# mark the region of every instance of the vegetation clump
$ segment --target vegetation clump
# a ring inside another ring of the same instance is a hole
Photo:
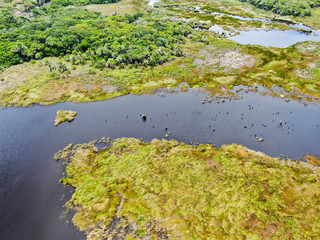
[[[239,0],[243,2],[248,2],[259,8],[267,10],[270,10],[278,14],[283,15],[304,16],[309,16],[311,13],[311,8],[314,7],[319,7],[320,3],[320,1],[318,0],[294,0],[290,1],[284,0]]]
[[[305,162],[279,159],[270,157],[260,152],[256,152],[236,144],[223,146],[219,149],[206,145],[192,146],[172,140],[168,141],[155,139],[150,142],[145,142],[132,138],[121,138],[114,141],[112,145],[103,149],[97,149],[93,143],[70,146],[56,154],[55,159],[67,159],[67,177],[60,180],[65,184],[70,184],[76,188],[71,200],[67,203],[68,207],[77,210],[72,222],[81,230],[87,232],[87,239],[196,239],[317,239],[320,233],[319,182],[320,173],[319,168]]]
[[[54,4],[64,6],[73,5],[78,6],[82,6],[90,4],[106,4],[119,2],[121,0],[52,0],[51,3],[52,4]]]
[[[18,17],[13,14],[13,13],[6,9],[0,11],[0,30],[7,29],[14,27],[16,27],[20,26],[24,23],[27,22],[25,21],[27,20],[22,17]]]
[[[76,115],[77,115],[77,112],[68,110],[59,110],[58,109],[56,118],[54,122],[55,122],[55,126],[59,125],[61,123],[66,121],[70,122],[74,120]]]

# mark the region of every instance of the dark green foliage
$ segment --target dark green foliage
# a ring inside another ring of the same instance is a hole
[[[248,2],[259,8],[267,10],[270,10],[278,14],[283,15],[304,16],[312,15],[311,14],[311,8],[319,6],[320,2],[319,0],[290,0],[292,1],[284,0],[240,0],[243,2]]]
[[[17,27],[21,25],[28,20],[22,17],[17,17],[13,15],[10,11],[5,9],[6,10],[0,10],[0,31],[4,29],[8,29],[12,27]]]
[[[185,41],[185,36],[188,36],[192,31],[192,27],[187,25],[181,21],[172,21],[163,17],[161,14],[145,15],[138,13],[131,15],[103,17],[99,13],[80,9],[64,9],[56,12],[48,19],[38,19],[15,28],[0,32],[0,65],[4,66],[8,66],[19,63],[48,56],[63,56],[69,53],[69,59],[74,64],[78,64],[87,60],[92,60],[97,68],[102,68],[106,66],[113,68],[117,66],[132,64],[133,65],[152,65],[161,64],[172,59],[175,56],[182,56],[183,54],[180,44]]]
[[[82,6],[90,4],[102,4],[115,3],[121,1],[119,0],[54,0],[50,2],[53,4],[64,6],[73,5],[78,6]]]
[[[10,50],[13,46],[15,44],[7,41],[1,41],[0,44],[0,70],[4,69],[5,67],[10,65],[22,63],[23,61],[23,59],[16,54],[10,51]]]

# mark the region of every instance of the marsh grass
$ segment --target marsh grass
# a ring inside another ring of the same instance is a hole
[[[316,8],[313,8],[311,12],[311,16],[301,17],[295,17],[294,20],[301,22],[307,25],[319,30],[320,28],[320,7]]]
[[[215,33],[205,33],[209,43],[194,42],[190,38],[183,46],[186,56],[178,57],[171,61],[154,67],[135,67],[95,69],[95,74],[87,74],[94,69],[90,61],[74,66],[69,62],[56,58],[48,58],[31,63],[25,63],[21,65],[13,66],[0,73],[0,78],[4,80],[0,81],[0,104],[7,106],[27,106],[37,102],[46,105],[64,101],[71,101],[80,102],[101,100],[123,95],[129,93],[139,94],[146,93],[162,87],[176,87],[183,81],[191,87],[202,87],[210,91],[220,92],[222,88],[232,89],[233,86],[259,84],[270,89],[275,85],[283,88],[289,98],[316,100],[320,100],[319,69],[319,61],[320,43],[314,42],[299,43],[290,47],[283,49],[253,45],[241,45],[230,40],[216,38]],[[44,64],[48,61],[54,66],[59,62],[65,65],[69,71],[61,73],[56,69],[51,72],[49,67]],[[280,95],[274,92],[275,96]]]
[[[146,4],[143,4],[143,3],[136,0],[123,0],[116,3],[106,4],[91,4],[84,6],[80,7],[91,11],[95,11],[100,12],[104,15],[106,15],[110,16],[114,14],[119,14],[119,15],[136,13],[142,10],[142,7],[146,7]]]
[[[55,122],[55,126],[59,125],[61,123],[66,121],[70,122],[74,120],[76,115],[77,115],[77,112],[68,110],[59,110],[58,109],[56,118],[54,122]]]
[[[207,32],[205,36],[210,43],[195,42],[190,39],[183,45],[186,56],[178,57],[171,61],[154,67],[133,67],[96,69],[92,67],[92,62],[88,61],[78,66],[59,58],[47,58],[31,63],[13,66],[0,73],[0,104],[6,106],[27,106],[36,103],[46,105],[58,102],[69,101],[81,102],[103,100],[130,93],[139,94],[147,93],[162,87],[176,87],[183,82],[192,87],[201,87],[211,92],[221,92],[221,88],[231,88],[238,85],[250,85],[258,84],[270,89],[275,85],[282,87],[288,97],[294,99],[320,100],[319,69],[319,61],[320,43],[314,42],[303,42],[284,49],[251,45],[242,45],[230,40],[216,38],[216,34]],[[62,73],[58,71],[58,63],[66,66],[67,71]],[[50,61],[52,66],[57,68],[51,71],[45,63]],[[275,92],[275,96],[283,95]]]
[[[77,188],[67,206],[78,211],[72,220],[80,230],[87,232],[87,239],[102,239],[116,237],[131,239],[161,239],[166,238],[175,239],[315,239],[320,235],[319,180],[319,168],[304,162],[272,158],[260,152],[255,152],[237,144],[223,146],[219,149],[206,145],[192,146],[172,140],[154,140],[147,142],[131,138],[115,139],[112,146],[102,151],[96,151],[93,144],[76,145],[73,149],[69,146],[54,157],[58,159],[67,156],[67,177],[60,180]]]
[[[191,0],[162,0],[166,4],[172,4],[176,6],[185,6],[183,7],[192,6],[200,6],[204,10],[216,12],[236,15],[244,17],[256,18],[273,19],[283,20],[288,21],[295,22],[299,22],[311,27],[318,29],[320,29],[320,23],[319,19],[320,15],[320,8],[318,7],[311,9],[311,16],[286,16],[280,15],[271,11],[264,10],[256,7],[252,5],[246,1],[232,0],[223,0],[219,1],[215,0],[200,0],[196,2]],[[274,24],[280,29],[284,27],[278,24]],[[199,16],[202,14],[191,13]],[[259,24],[258,22],[254,24]],[[223,24],[223,22],[220,23]]]

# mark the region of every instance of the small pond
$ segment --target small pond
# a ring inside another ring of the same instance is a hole
[[[283,48],[288,47],[299,42],[308,41],[320,41],[320,35],[312,35],[306,34],[293,30],[284,30],[286,31],[278,30],[253,30],[249,31],[241,31],[240,34],[234,36],[228,37],[230,39],[242,44],[256,44],[265,46],[269,46]]]

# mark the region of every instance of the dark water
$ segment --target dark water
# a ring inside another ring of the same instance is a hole
[[[53,159],[53,154],[70,143],[81,143],[104,137],[116,138],[121,137],[131,137],[142,138],[147,141],[156,138],[163,138],[168,131],[171,138],[186,142],[214,143],[218,145],[236,143],[242,144],[252,149],[262,151],[272,156],[287,155],[293,158],[300,157],[307,153],[320,154],[320,104],[311,104],[307,106],[294,102],[287,103],[282,99],[274,99],[268,96],[261,96],[257,93],[249,93],[244,95],[243,99],[227,101],[223,103],[211,103],[201,104],[201,100],[207,95],[201,92],[190,91],[185,93],[165,93],[164,97],[157,95],[145,95],[139,96],[129,95],[110,100],[100,102],[79,104],[73,103],[63,103],[51,106],[35,106],[31,108],[10,108],[0,110],[0,240],[62,240],[85,239],[84,235],[78,232],[71,224],[66,225],[66,218],[60,218],[63,210],[62,206],[71,197],[70,188],[66,188],[58,182],[64,171],[62,166]],[[63,123],[57,127],[53,127],[56,113],[58,109],[73,110],[79,112],[75,120],[71,123]],[[148,114],[145,122],[140,119],[140,113]],[[264,142],[258,142],[255,136],[265,138]],[[283,127],[279,126],[282,119]]]

